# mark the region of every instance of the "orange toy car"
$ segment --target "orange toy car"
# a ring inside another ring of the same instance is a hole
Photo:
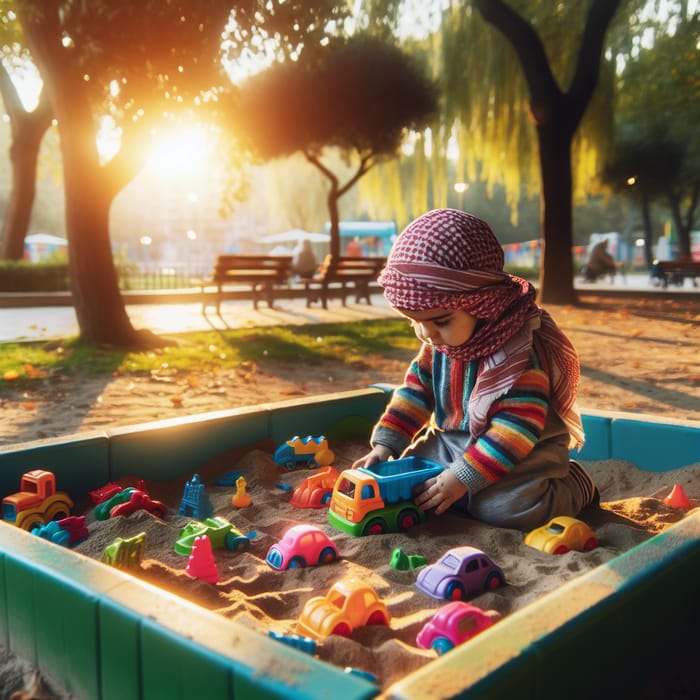
[[[308,600],[297,623],[297,630],[299,634],[318,640],[332,634],[348,636],[358,627],[373,624],[390,624],[390,614],[384,602],[380,600],[374,589],[359,579],[345,579],[334,584],[325,596],[317,596]]]

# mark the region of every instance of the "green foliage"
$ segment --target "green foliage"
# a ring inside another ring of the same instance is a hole
[[[366,35],[359,35],[344,41],[333,41],[325,50],[303,55],[298,61],[279,63],[249,79],[242,85],[234,121],[252,149],[264,159],[285,156],[300,151],[318,155],[328,146],[335,146],[349,153],[395,156],[407,130],[423,128],[436,110],[437,89],[417,61],[390,44]]]
[[[69,289],[68,265],[64,262],[55,262],[33,263],[25,261],[12,261],[0,260],[0,291],[7,292],[16,292],[25,291],[40,292],[65,291]]]

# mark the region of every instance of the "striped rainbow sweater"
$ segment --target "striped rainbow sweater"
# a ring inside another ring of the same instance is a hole
[[[396,389],[386,410],[373,431],[371,443],[388,446],[399,456],[421,429],[430,424],[444,431],[465,432],[465,450],[462,457],[449,466],[457,476],[474,493],[501,479],[529,454],[542,435],[549,406],[550,382],[533,349],[530,364],[509,391],[494,402],[489,411],[487,429],[475,440],[469,438],[468,402],[475,383],[480,360],[467,362],[451,358],[425,343],[407,371],[403,385]]]

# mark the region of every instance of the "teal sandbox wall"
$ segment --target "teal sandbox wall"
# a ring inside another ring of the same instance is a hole
[[[416,671],[381,694],[374,684],[284,645],[121,572],[0,522],[0,644],[31,661],[80,700],[201,700],[258,700],[265,698],[356,700],[363,698],[585,698],[596,687],[634,698],[635,678],[643,686],[642,668],[677,653],[688,632],[700,625],[700,596],[695,592],[700,561],[700,512],[508,617],[463,646]],[[5,493],[16,492],[22,472],[42,466],[54,470],[61,487],[76,499],[111,480],[137,474],[148,480],[167,480],[189,474],[216,455],[269,438],[278,444],[295,434],[325,434],[329,439],[366,438],[388,397],[380,388],[212,413],[0,449],[0,489]],[[583,417],[588,439],[580,459],[626,459],[647,470],[664,471],[700,462],[700,424],[662,422],[649,417],[591,412]]]

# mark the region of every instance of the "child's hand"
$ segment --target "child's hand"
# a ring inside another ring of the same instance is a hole
[[[423,511],[434,508],[436,516],[442,514],[454,503],[467,493],[468,489],[455,475],[450,469],[445,469],[438,475],[427,480],[417,487],[414,502]]]
[[[386,461],[393,457],[393,451],[389,448],[383,445],[376,445],[370,452],[363,457],[357,460],[352,465],[352,469],[362,467],[366,468],[376,463]]]

